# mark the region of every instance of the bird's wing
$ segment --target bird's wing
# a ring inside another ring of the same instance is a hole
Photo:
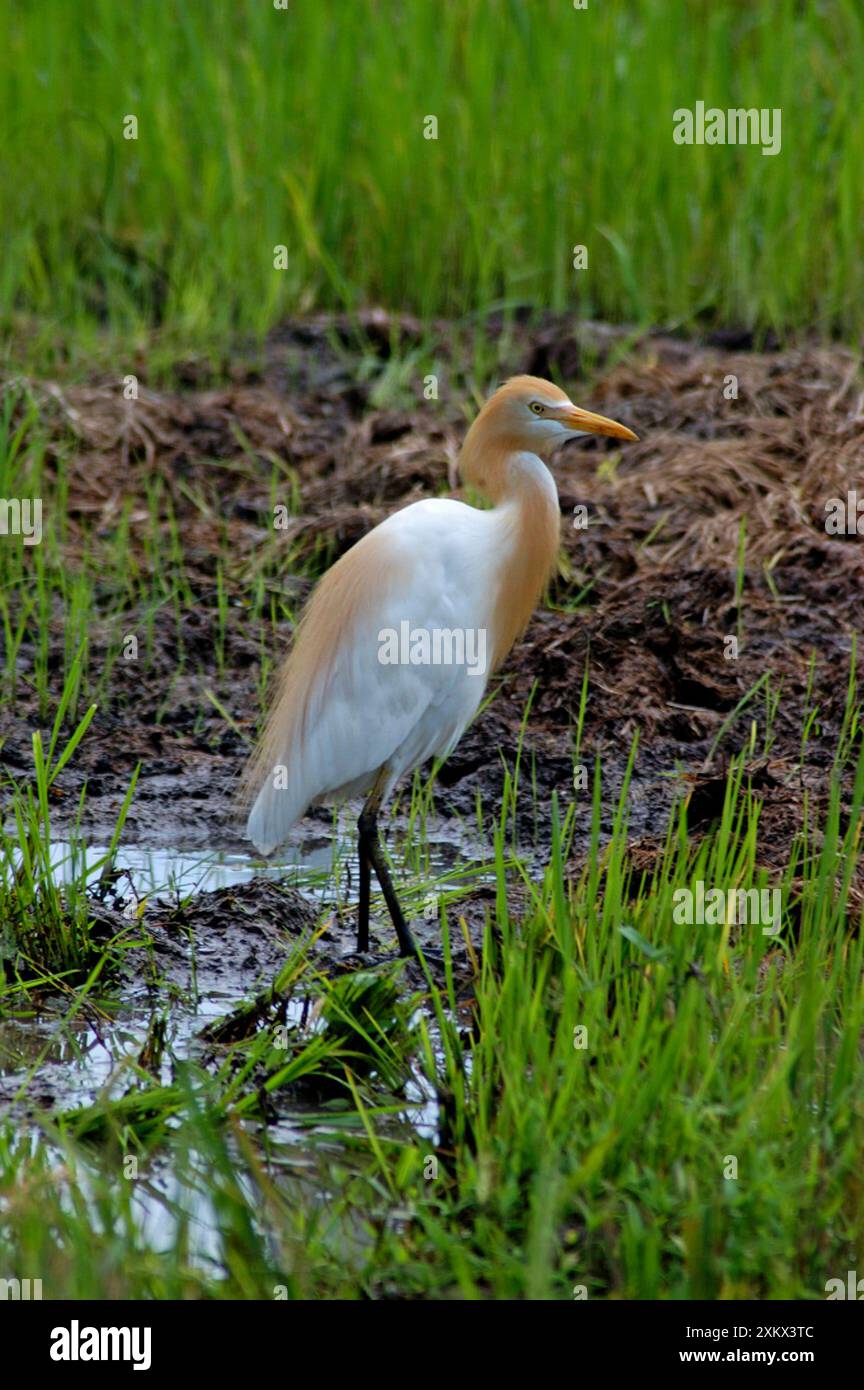
[[[464,523],[461,513],[483,516],[459,503],[420,502],[389,518],[344,555],[320,582],[307,608],[281,676],[277,698],[260,747],[246,777],[254,798],[246,833],[262,854],[273,851],[313,801],[364,791],[399,749],[416,742],[417,762],[426,756],[423,718],[453,685],[453,668],[381,663],[382,634],[406,621],[413,627],[446,625],[463,616],[454,600],[462,591],[464,576],[453,571],[454,520]],[[468,682],[470,695],[478,704],[485,681]],[[446,508],[459,508],[456,517]]]

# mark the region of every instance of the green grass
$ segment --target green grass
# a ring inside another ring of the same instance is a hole
[[[32,733],[34,781],[21,785],[5,774],[0,781],[4,817],[9,817],[9,826],[0,824],[0,1017],[9,996],[86,984],[88,988],[117,962],[126,944],[123,938],[134,933],[117,933],[106,943],[105,932],[94,932],[90,894],[93,876],[111,868],[137,781],[137,769],[120,807],[111,840],[100,861],[87,856],[80,824],[76,824],[65,857],[58,858],[52,835],[50,794],[59,774],[72,759],[91,722],[96,707],[92,705],[68,736],[61,738],[72,701],[80,683],[80,666],[74,663],[59,701],[47,749],[38,730]],[[76,810],[79,823],[86,802],[83,790]]]
[[[643,323],[714,321],[855,335],[862,328],[864,269],[860,255],[864,137],[859,75],[864,65],[864,15],[855,0],[765,0],[758,4],[612,0],[577,11],[565,0],[409,0],[292,0],[284,12],[263,1],[216,5],[203,0],[131,7],[104,0],[71,6],[60,0],[6,0],[0,100],[3,262],[0,271],[0,314],[17,323],[16,349],[42,362],[59,344],[72,357],[91,351],[100,327],[122,335],[122,359],[131,359],[135,330],[160,324],[162,344],[208,341],[240,330],[259,335],[287,312],[376,303],[429,315],[466,315],[517,302]],[[709,106],[781,108],[783,150],[772,158],[751,147],[677,146],[672,139],[672,112],[702,100]],[[572,246],[588,246],[588,270],[572,269]],[[125,116],[138,116],[138,140],[123,139]],[[423,139],[424,117],[438,119],[438,140]],[[287,246],[287,269],[273,269],[276,245]]]

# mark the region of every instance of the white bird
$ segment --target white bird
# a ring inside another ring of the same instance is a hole
[[[262,739],[244,774],[245,797],[252,803],[245,833],[263,855],[274,851],[311,806],[367,796],[358,824],[359,886],[358,952],[367,951],[371,870],[375,870],[404,955],[417,953],[394,890],[378,836],[377,815],[400,778],[432,757],[444,758],[454,747],[481,703],[490,673],[498,668],[525,627],[555,565],[560,541],[560,511],[556,484],[544,460],[567,439],[591,433],[632,441],[638,437],[623,425],[575,406],[558,386],[533,376],[517,376],[505,384],[485,404],[466,435],[459,461],[462,480],[494,505],[482,510],[453,499],[423,499],[391,515],[346,552],[319,582],[306,607],[279,679],[276,698]]]

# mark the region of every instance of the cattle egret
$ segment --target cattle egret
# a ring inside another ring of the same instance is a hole
[[[501,387],[485,404],[466,435],[460,458],[461,479],[493,505],[482,510],[454,499],[420,500],[387,518],[345,553],[319,582],[305,610],[279,680],[275,702],[259,746],[243,776],[249,812],[246,834],[263,855],[274,851],[311,806],[367,796],[358,823],[359,887],[357,951],[368,950],[371,871],[375,871],[404,956],[417,951],[393,887],[378,832],[378,814],[400,778],[432,757],[443,758],[453,749],[481,702],[490,673],[499,667],[526,625],[554,567],[559,546],[560,512],[556,483],[543,460],[563,441],[589,433],[633,441],[638,437],[625,426],[577,407],[555,384],[532,376],[517,376]]]

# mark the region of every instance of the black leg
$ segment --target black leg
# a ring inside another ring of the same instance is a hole
[[[398,937],[400,952],[403,956],[417,956],[417,950],[396,895],[384,857],[382,846],[376,837],[374,848],[370,849],[370,858],[383,893],[385,901]]]
[[[369,943],[369,927],[371,864],[366,837],[361,824],[358,837],[359,883],[359,893],[357,947],[358,953],[367,952]]]
[[[368,949],[369,888],[370,866],[374,869],[398,938],[401,954],[407,956],[417,956],[417,950],[395,893],[379,839],[377,819],[380,802],[380,791],[375,787],[363,808],[358,823],[360,866],[360,901],[358,927],[358,951]]]

